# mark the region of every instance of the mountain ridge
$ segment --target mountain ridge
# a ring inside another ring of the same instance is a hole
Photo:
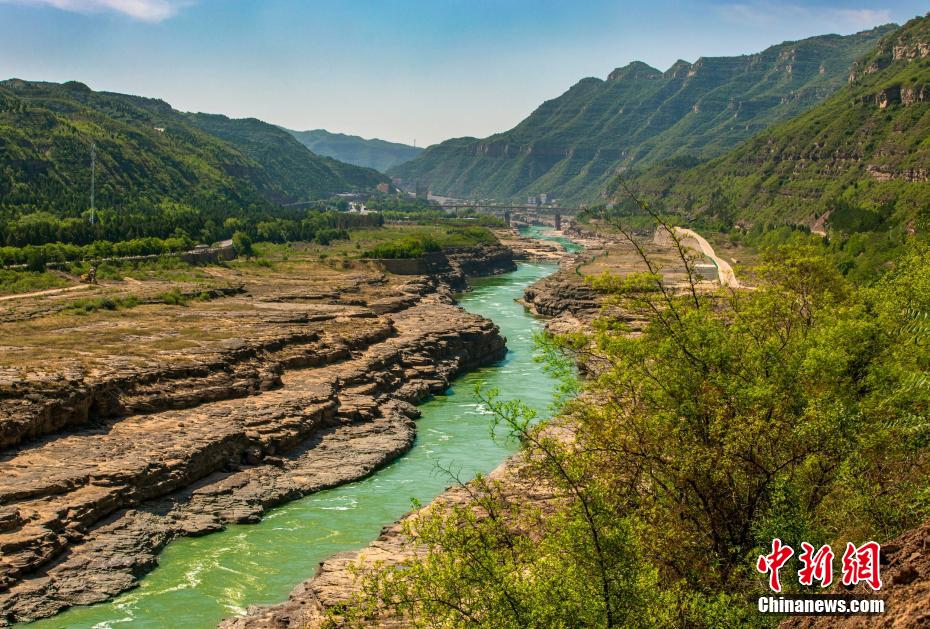
[[[821,104],[789,120],[773,126],[715,160],[685,168],[663,163],[632,175],[629,181],[649,197],[657,199],[668,209],[695,215],[715,215],[726,222],[811,225],[817,220],[842,232],[871,231],[882,228],[905,229],[930,206],[930,14],[914,19],[882,39],[853,65],[847,84]]]
[[[375,138],[367,139],[360,136],[330,132],[324,129],[317,129],[302,131],[281,128],[314,153],[336,159],[344,162],[385,172],[390,168],[410,160],[422,152],[422,148]]]
[[[230,143],[245,155],[261,164],[278,184],[286,195],[276,200],[283,203],[305,201],[315,196],[343,192],[348,189],[372,188],[388,179],[374,170],[342,162],[327,156],[315,154],[285,130],[255,118],[234,119],[221,114],[187,113],[187,117],[201,129]]]
[[[38,209],[75,217],[87,208],[91,145],[96,146],[97,202],[101,207],[154,206],[168,201],[206,209],[220,206],[273,208],[277,204],[297,201],[388,181],[383,175],[317,156],[273,126],[259,121],[234,121],[224,117],[226,139],[204,129],[207,120],[176,110],[163,100],[91,89],[78,81],[60,83],[11,79],[0,82],[0,208],[13,215]],[[258,127],[275,148],[262,152],[255,143],[249,144],[245,127]],[[275,154],[283,146],[285,155]]]
[[[420,156],[387,172],[393,176],[428,184],[433,192],[450,196],[513,199],[541,192],[552,192],[561,199],[571,201],[596,201],[613,174],[634,164],[657,162],[667,158],[689,156],[699,159],[713,158],[775,122],[787,119],[826,98],[845,82],[852,63],[895,27],[887,25],[852,35],[827,35],[774,45],[758,53],[733,57],[701,57],[692,64],[679,60],[664,72],[638,61],[613,70],[606,80],[591,77],[583,78],[558,97],[544,102],[514,128],[482,139],[454,139],[429,147]]]

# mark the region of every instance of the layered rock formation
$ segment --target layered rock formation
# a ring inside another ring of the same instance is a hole
[[[463,247],[428,253],[419,258],[396,258],[372,259],[371,262],[392,273],[403,275],[429,274],[455,290],[464,290],[468,287],[467,278],[495,275],[515,270],[515,252],[509,247],[496,244],[470,247]]]
[[[556,317],[566,312],[576,316],[594,316],[602,307],[602,297],[588,284],[584,282],[582,277],[578,276],[573,269],[564,269],[533,284],[524,291],[524,302],[534,314],[550,317]]]
[[[514,253],[510,247],[498,245],[480,245],[480,246],[447,250],[445,254],[453,271],[463,277],[474,277],[495,275],[516,270],[516,266],[514,262]]]
[[[0,616],[0,624],[51,615],[71,605],[103,601],[133,586],[140,575],[155,566],[157,553],[174,537],[212,532],[230,523],[256,522],[268,508],[306,494],[363,477],[410,448],[415,435],[416,402],[444,389],[458,372],[503,358],[506,343],[493,323],[454,306],[448,286],[422,276],[400,284],[369,275],[327,295],[298,284],[265,289],[197,312],[198,321],[223,320],[222,333],[238,330],[245,336],[199,343],[199,347],[142,358],[121,355],[110,364],[75,364],[66,370],[8,370],[0,407]],[[495,268],[504,264],[503,253],[489,260]],[[207,339],[218,330],[202,328],[200,335]]]

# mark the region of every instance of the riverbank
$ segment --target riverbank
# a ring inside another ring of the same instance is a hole
[[[359,569],[379,563],[389,565],[399,563],[416,551],[403,531],[404,520],[417,517],[418,512],[412,512],[382,530],[377,539],[363,548],[334,555],[321,562],[314,577],[296,587],[285,602],[267,607],[252,607],[246,615],[226,620],[220,626],[224,629],[267,629],[317,627],[323,623],[329,610],[348,603],[359,588]],[[593,319],[604,313],[604,296],[584,281],[586,274],[608,272],[622,277],[647,270],[633,247],[618,240],[599,238],[586,239],[588,249],[577,255],[566,252],[561,242],[555,249],[560,252],[561,268],[526,287],[519,302],[536,315],[546,317],[546,328],[557,332],[586,329]],[[549,488],[522,474],[523,462],[519,453],[497,467],[489,476],[491,480],[500,482],[507,495],[516,496],[527,506],[542,508],[555,498]],[[666,280],[673,289],[680,287],[685,278],[684,269],[669,245],[660,243],[644,244],[648,253],[664,265]],[[470,499],[469,492],[457,486],[445,491],[424,508],[439,504],[466,504]],[[610,316],[626,321],[635,334],[642,321],[613,307]],[[403,626],[403,621],[385,617],[382,626]],[[548,237],[562,239],[566,235],[548,233]],[[521,238],[515,238],[509,245],[519,247]],[[712,289],[713,283],[707,283],[701,290]],[[536,245],[529,241],[527,249]]]
[[[227,619],[220,623],[220,629],[297,629],[321,627],[326,620],[328,611],[351,602],[360,587],[359,573],[377,566],[392,566],[414,556],[416,552],[409,537],[403,531],[405,521],[415,518],[422,512],[417,509],[382,529],[376,540],[361,548],[336,554],[320,562],[314,577],[298,585],[289,595],[286,601],[272,606],[250,608],[247,614]],[[543,507],[554,499],[555,495],[550,487],[523,473],[524,463],[520,454],[510,457],[487,475],[489,482],[499,483],[505,495],[529,506]],[[449,506],[468,504],[473,496],[462,486],[453,486],[444,491],[422,509],[427,510],[438,505]],[[406,627],[402,619],[387,617],[378,622],[380,627]]]
[[[301,583],[291,591],[286,601],[268,606],[251,606],[246,614],[227,619],[219,625],[225,629],[311,627],[319,626],[325,617],[327,609],[348,602],[359,586],[354,566],[358,564],[370,565],[376,562],[398,563],[413,552],[408,540],[402,532],[403,521],[417,515],[415,511],[406,513],[391,524],[383,527],[375,540],[363,546],[325,557],[318,565],[315,576]],[[543,273],[530,282],[520,283],[519,290],[513,292],[511,308],[526,309],[525,295],[530,289],[570,269],[583,258],[577,256],[582,246],[562,233],[538,229],[528,235],[508,234],[499,236],[503,242],[526,257],[550,263],[552,273]],[[489,478],[501,482],[509,494],[541,504],[552,498],[551,492],[532,479],[521,476],[522,461],[519,454],[508,458],[489,473]],[[531,366],[522,378],[507,378],[504,384],[504,395],[519,399],[537,410],[542,410],[538,400],[539,392],[531,380],[544,374],[539,365]],[[434,498],[429,504],[465,504],[469,494],[460,486],[452,486]],[[532,353],[532,342],[524,330],[524,352]],[[502,311],[492,316],[500,323]],[[467,479],[472,475],[460,474],[458,478]],[[536,326],[542,325],[542,319],[535,319]],[[393,626],[393,621],[386,619],[386,625]],[[553,263],[561,263],[562,272]],[[483,299],[480,293],[472,297]],[[588,239],[588,245],[597,243]],[[494,381],[484,385],[495,386]]]
[[[551,264],[522,263],[514,273],[470,280],[473,289],[459,296],[459,305],[476,316],[492,316],[507,340],[508,351],[504,359],[484,368],[468,371],[451,383],[451,387],[417,407],[422,415],[416,422],[416,437],[412,449],[364,479],[324,490],[273,509],[257,524],[227,526],[226,530],[201,537],[177,539],[158,556],[158,566],[141,580],[139,587],[103,604],[73,609],[30,627],[84,627],[121,622],[158,625],[160,619],[170,618],[184,627],[213,627],[221,618],[244,613],[249,605],[280,603],[299,582],[313,574],[320,562],[342,552],[362,548],[377,538],[383,526],[400,518],[411,509],[411,498],[425,505],[452,483],[444,468],[466,478],[492,470],[517,449],[504,435],[491,436],[487,414],[472,393],[476,384],[497,388],[523,400],[544,417],[552,400],[554,381],[533,359],[533,335],[542,325],[515,302],[526,286],[555,270]]]
[[[272,506],[365,476],[410,449],[415,435],[413,404],[447,388],[450,380],[463,371],[499,360],[506,350],[497,326],[454,305],[448,285],[426,278],[399,279],[362,269],[318,271],[312,275],[272,274],[263,268],[246,275],[243,294],[191,304],[187,309],[143,306],[88,319],[70,314],[36,318],[21,331],[3,369],[7,379],[0,402],[0,426],[7,441],[0,462],[0,551],[0,618],[12,622],[52,615],[67,607],[103,601],[135,585],[140,576],[155,567],[159,551],[174,538],[215,532],[230,524],[256,522]],[[52,356],[68,355],[60,344],[71,346],[69,362],[41,362],[43,351]],[[494,272],[475,258],[470,267]],[[197,339],[183,342],[186,333]]]

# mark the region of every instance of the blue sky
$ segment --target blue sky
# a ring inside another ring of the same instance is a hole
[[[248,116],[299,129],[320,128],[423,145],[462,135],[483,136],[512,127],[545,100],[557,96],[584,76],[605,77],[612,69],[638,59],[664,70],[679,57],[693,62],[697,57],[755,52],[775,43],[825,33],[851,33],[890,21],[901,23],[928,10],[926,3],[908,0],[875,2],[844,0],[813,2],[670,0],[623,1],[587,0],[332,0],[0,0],[0,77],[58,81],[81,80],[93,88],[163,98],[179,109]]]

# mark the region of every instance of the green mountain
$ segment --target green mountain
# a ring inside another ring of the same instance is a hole
[[[390,142],[378,139],[365,139],[357,136],[334,133],[321,129],[306,131],[286,130],[306,147],[317,154],[331,157],[344,162],[385,172],[390,168],[410,160],[420,154],[423,149],[399,143]]]
[[[795,223],[847,232],[879,231],[894,227],[913,230],[915,217],[922,211],[930,215],[930,13],[883,37],[874,49],[862,57],[853,68],[847,85],[821,104],[791,120],[771,127],[720,158],[683,170],[673,163],[660,164],[632,178],[633,186],[660,200],[665,208],[755,225]]]
[[[50,211],[60,216],[78,216],[87,208],[91,175],[91,144],[96,145],[96,198],[98,207],[148,209],[171,201],[196,210],[223,208],[273,208],[276,203],[299,201],[337,191],[371,186],[386,179],[377,173],[317,156],[274,127],[257,121],[226,121],[178,112],[162,100],[95,91],[78,82],[59,84],[16,80],[0,81],[0,217],[5,220],[36,210]]]
[[[896,28],[890,25],[848,36],[828,35],[773,46],[760,53],[735,57],[699,58],[693,65],[680,60],[664,73],[639,61],[615,70],[604,80],[585,78],[559,97],[544,103],[512,130],[482,139],[458,138],[430,147],[414,160],[391,169],[388,173],[408,181],[428,184],[434,193],[451,196],[508,199],[521,199],[530,194],[550,192],[563,201],[596,200],[615,173],[632,165],[644,165],[672,158],[702,160],[719,155],[760,131],[820,103],[845,83],[851,64],[874,46],[880,37]]]
[[[197,113],[187,115],[188,119],[200,129],[229,143],[250,159],[258,163],[277,185],[278,191],[266,191],[273,200],[281,202],[296,201],[351,190],[373,188],[379,183],[389,181],[386,177],[372,169],[364,168],[313,153],[286,131],[278,127],[253,118],[245,119],[231,119],[222,115]]]

